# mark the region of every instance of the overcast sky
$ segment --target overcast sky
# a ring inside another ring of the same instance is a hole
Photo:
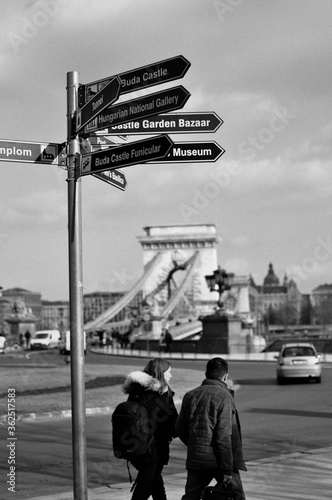
[[[144,94],[181,84],[192,94],[182,111],[214,111],[225,121],[215,134],[172,136],[175,140],[216,140],[227,152],[215,163],[139,165],[123,169],[129,186],[123,192],[91,176],[82,177],[83,211],[83,260],[84,292],[127,289],[142,274],[142,250],[137,238],[148,225],[215,223],[222,240],[218,247],[218,260],[221,266],[238,274],[252,274],[257,284],[262,282],[271,261],[280,280],[286,272],[295,280],[303,293],[308,293],[319,284],[332,281],[332,174],[331,149],[332,127],[331,99],[332,77],[331,52],[332,1],[326,0],[49,0],[31,1],[17,0],[0,2],[1,44],[0,139],[60,143],[66,140],[66,72],[79,71],[82,84],[182,54],[192,65],[183,79],[145,90]],[[68,299],[67,202],[66,172],[56,166],[1,162],[0,203],[0,285],[5,288],[20,287],[41,293],[44,300]]]

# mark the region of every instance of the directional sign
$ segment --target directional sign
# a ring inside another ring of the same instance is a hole
[[[76,117],[76,129],[77,133],[81,129],[103,110],[113,103],[118,97],[121,84],[119,80],[116,76],[105,86],[90,100],[77,112]]]
[[[161,159],[165,157],[169,151],[173,143],[167,135],[160,135],[155,137],[118,146],[105,150],[95,152],[88,154],[82,155],[81,162],[81,170],[80,175],[92,174],[107,170],[111,170],[153,160]]]
[[[114,126],[108,128],[106,134],[109,135],[117,135],[123,131],[127,134],[154,134],[158,132],[171,134],[172,133],[206,133],[215,132],[224,121],[214,112],[190,112],[188,113],[178,113],[162,114],[143,119],[137,120]]]
[[[91,122],[85,128],[83,133],[88,134],[93,131],[143,118],[146,118],[164,112],[176,110],[182,108],[190,97],[190,93],[182,86],[177,86],[139,98],[124,102],[110,107],[102,112]]]
[[[35,163],[59,165],[66,165],[65,154],[65,144],[47,143],[24,142],[13,140],[0,140],[0,161],[20,162],[27,163]]]
[[[91,146],[96,146],[105,147],[103,146],[111,147],[112,145],[116,145],[115,141],[106,136],[102,135],[98,135],[96,134],[94,135],[87,138],[87,139]]]
[[[215,141],[208,142],[207,140],[202,142],[184,142],[174,143],[168,154],[165,158],[155,161],[151,161],[151,163],[181,163],[185,162],[189,163],[216,162],[225,151],[225,150],[218,145]]]
[[[124,191],[126,189],[127,183],[126,179],[124,175],[121,171],[115,169],[113,170],[108,170],[100,172],[93,174],[92,175],[104,181],[109,184],[113,185],[115,187]]]
[[[181,55],[171,58],[132,70],[119,74],[118,76],[121,82],[120,94],[124,94],[130,92],[182,78],[190,67],[190,62]],[[79,105],[81,106],[95,95],[105,85],[114,77],[108,77],[108,78],[83,85],[79,87]]]

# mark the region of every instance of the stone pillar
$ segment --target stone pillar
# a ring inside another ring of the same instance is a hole
[[[211,224],[155,226],[144,228],[146,234],[138,238],[143,250],[143,263],[145,268],[157,253],[161,254],[160,264],[145,283],[143,290],[143,297],[152,295],[156,298],[156,302],[165,305],[168,299],[167,286],[162,286],[175,265],[181,265],[197,253],[198,255],[194,273],[185,291],[185,299],[191,304],[195,316],[211,313],[215,304],[215,299],[206,285],[205,275],[210,274],[217,268],[217,252],[216,248],[220,238],[217,234],[215,225]],[[176,271],[174,278],[181,279],[181,272],[185,275],[185,271]]]

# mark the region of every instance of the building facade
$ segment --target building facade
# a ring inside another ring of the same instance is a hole
[[[332,324],[332,284],[322,284],[317,287],[313,290],[311,296],[312,306],[312,319],[314,324],[322,324],[320,325]]]
[[[41,320],[39,325],[38,325],[40,329],[57,329],[62,332],[69,330],[70,324],[70,318],[69,301],[48,301],[44,300],[42,303],[42,315]]]
[[[256,312],[266,318],[269,323],[288,324],[299,324],[301,320],[302,312],[304,301],[303,296],[297,287],[296,283],[291,279],[289,280],[285,274],[282,284],[274,271],[272,263],[269,263],[268,272],[263,281],[263,285],[256,285],[252,277],[251,280],[251,286],[256,288],[258,294],[256,298]]]

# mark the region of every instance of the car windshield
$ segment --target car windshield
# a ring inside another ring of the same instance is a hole
[[[313,348],[312,348],[308,346],[298,346],[294,347],[286,347],[283,352],[282,355],[284,357],[307,356],[315,356],[315,352],[314,352]]]
[[[40,334],[36,334],[35,338],[38,339],[45,339],[49,337],[49,334],[45,333],[38,333]]]

